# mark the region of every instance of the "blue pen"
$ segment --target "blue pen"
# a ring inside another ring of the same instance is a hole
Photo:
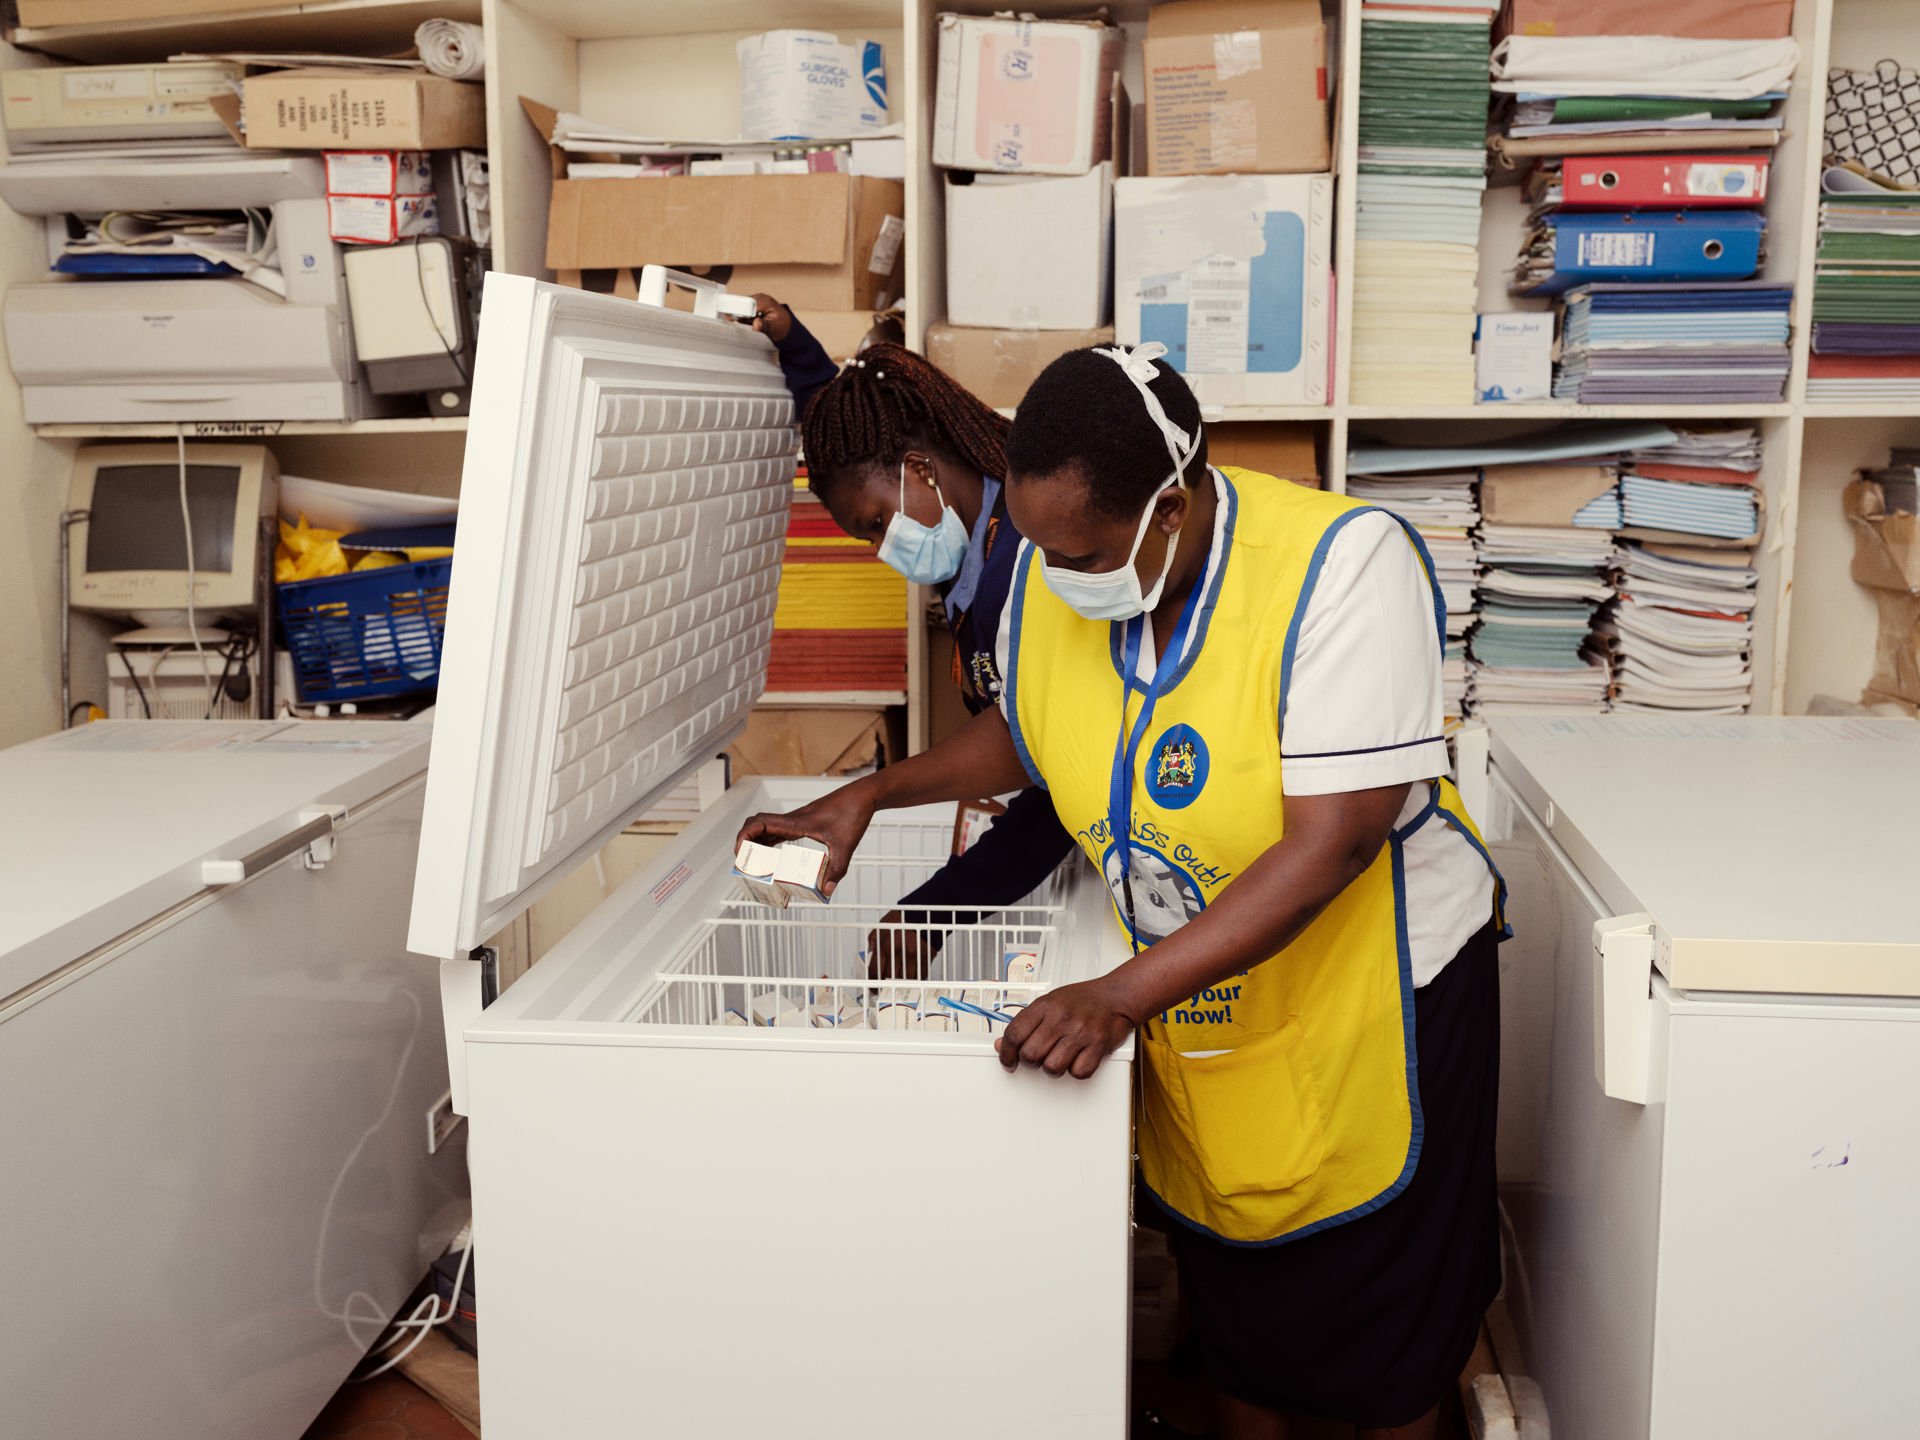
[[[938,996],[938,1003],[948,1009],[973,1014],[994,1022],[1009,1023],[1010,1017],[995,1011],[990,1011],[968,1002],[952,1000],[945,996]]]

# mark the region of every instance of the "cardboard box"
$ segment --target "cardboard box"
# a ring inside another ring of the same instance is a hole
[[[268,72],[251,76],[244,81],[245,142],[249,148],[312,150],[375,149],[410,150],[485,148],[487,143],[483,85],[416,72],[371,72],[362,70],[313,68]]]
[[[1851,571],[1854,581],[1873,590],[1878,616],[1875,670],[1867,690],[1908,705],[1920,705],[1920,517],[1908,512],[1888,510],[1881,485],[1865,478],[1849,483],[1843,495],[1843,510],[1855,533],[1855,550]]]
[[[749,139],[845,139],[889,124],[888,83],[883,46],[872,39],[843,43],[831,33],[790,29],[743,37],[737,44],[741,94],[740,136]]]
[[[928,326],[925,339],[927,358],[993,409],[1014,410],[1038,374],[1060,356],[1074,350],[1114,343],[1112,327],[1080,330],[982,329],[939,323]]]
[[[325,156],[327,193],[331,196],[391,197],[428,195],[435,192],[435,180],[431,155],[423,151],[329,151]]]
[[[888,711],[877,709],[774,708],[761,706],[752,711],[745,730],[728,752],[734,783],[756,776],[800,775],[848,775],[904,756],[904,746]]]
[[[1081,176],[976,175],[970,183],[946,182],[948,320],[955,325],[1010,329],[1091,329],[1109,323],[1113,165],[1105,161]]]
[[[1485,467],[1480,492],[1481,517],[1490,524],[1571,528],[1580,509],[1617,487],[1619,474],[1613,466],[1570,464],[1512,464]]]
[[[898,338],[897,327],[885,328],[883,318],[867,310],[844,311],[819,310],[804,312],[797,317],[821,344],[830,358],[840,364],[854,357],[877,328],[882,328],[882,338]]]
[[[569,178],[570,154],[555,147],[549,152],[554,180],[549,212],[547,264],[558,273],[628,269],[655,262],[693,271],[732,266],[727,286],[737,294],[770,294],[799,312],[881,310],[900,292],[905,230],[904,184],[836,173],[704,177],[666,176],[582,180]],[[543,137],[552,137],[558,113],[523,96],[521,106]]]
[[[1603,0],[1507,0],[1496,23],[1495,38],[1511,34],[1546,36],[1624,36],[1655,35],[1718,39],[1778,39],[1792,35],[1794,0]]]
[[[1321,472],[1318,451],[1320,427],[1309,422],[1216,422],[1205,426],[1210,463],[1219,466],[1233,466],[1284,479],[1313,488],[1321,488]]]
[[[1908,704],[1920,704],[1920,595],[1875,589],[1874,597],[1878,614],[1875,669],[1866,690]]]
[[[1861,478],[1849,484],[1843,492],[1843,511],[1855,534],[1855,551],[1851,569],[1852,578],[1859,584],[1877,590],[1920,595],[1920,516],[1902,511],[1889,511],[1879,482]]]
[[[330,239],[342,243],[385,245],[440,234],[440,228],[436,198],[432,194],[389,197],[344,195],[329,195],[328,201]]]
[[[193,17],[260,9],[262,0],[17,0],[18,20],[22,26],[40,28]]]
[[[1326,404],[1328,392],[1333,185],[1329,175],[1125,178],[1115,183],[1115,331],[1123,345],[1160,340],[1204,406]]]
[[[1122,59],[1123,31],[1098,21],[1041,21],[942,14],[940,20],[932,162],[949,168],[1023,173],[1081,174],[1111,157],[1112,82]]]
[[[1151,10],[1144,50],[1146,109],[1146,173],[1151,176],[1326,171],[1330,163],[1326,37],[1318,0],[1178,0]]]

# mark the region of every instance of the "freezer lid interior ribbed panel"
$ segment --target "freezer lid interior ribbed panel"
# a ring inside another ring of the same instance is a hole
[[[764,684],[794,465],[793,409],[769,341],[746,327],[493,273],[485,292],[410,940],[414,951],[450,957],[482,943],[736,734]]]
[[[1920,722],[1864,718],[1567,715],[1495,718],[1489,723],[1495,765],[1615,914],[1646,913],[1654,919],[1658,968],[1679,989],[1845,996],[1920,996],[1920,885],[1915,885],[1911,835],[1920,807]]]

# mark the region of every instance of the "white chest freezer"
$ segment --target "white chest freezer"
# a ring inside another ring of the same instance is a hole
[[[1543,1388],[1554,1440],[1773,1440],[1914,1433],[1913,1359],[1920,1354],[1920,1228],[1912,1220],[1920,1173],[1920,894],[1914,872],[1914,828],[1920,813],[1920,725],[1903,720],[1618,717],[1497,719],[1491,723],[1496,849],[1511,887],[1503,1089],[1503,1188],[1519,1245],[1507,1286],[1528,1368]]]
[[[731,841],[747,815],[811,800],[828,781],[758,781],[734,790],[482,1013],[475,947],[736,734],[762,687],[793,471],[791,409],[770,344],[746,328],[494,274],[487,281],[411,942],[443,960],[457,1098],[471,1116],[477,1262],[485,1271],[480,1394],[490,1440],[578,1435],[1111,1437],[1126,1433],[1131,1045],[1084,1082],[1000,1069],[992,1015],[1122,958],[1102,885],[1063,880],[1021,907],[967,918],[924,980],[869,986],[859,954],[869,929],[951,849],[950,806],[882,816],[830,906],[774,911],[736,900]]]
[[[0,1433],[43,1440],[90,1440],[129,1432],[160,1440],[298,1440],[465,1218],[464,1132],[429,1134],[447,1090],[435,967],[405,950],[408,886],[418,834],[429,728],[415,723],[156,722],[98,723],[0,752],[0,1254]]]

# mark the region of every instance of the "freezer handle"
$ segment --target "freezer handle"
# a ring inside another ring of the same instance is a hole
[[[305,850],[308,868],[321,868],[333,856],[335,819],[345,816],[344,809],[301,811],[299,827],[239,858],[202,861],[201,883],[210,887],[241,883],[290,855]]]
[[[1597,1078],[1606,1096],[1644,1106],[1652,1099],[1652,1038],[1654,1003],[1651,992],[1655,943],[1652,917],[1642,912],[1597,920],[1593,928],[1595,1003],[1595,1057]]]
[[[647,265],[642,268],[637,293],[639,303],[663,309],[669,286],[693,291],[696,316],[714,318],[726,313],[734,318],[752,320],[755,306],[750,297],[728,295],[723,284],[658,265]]]

